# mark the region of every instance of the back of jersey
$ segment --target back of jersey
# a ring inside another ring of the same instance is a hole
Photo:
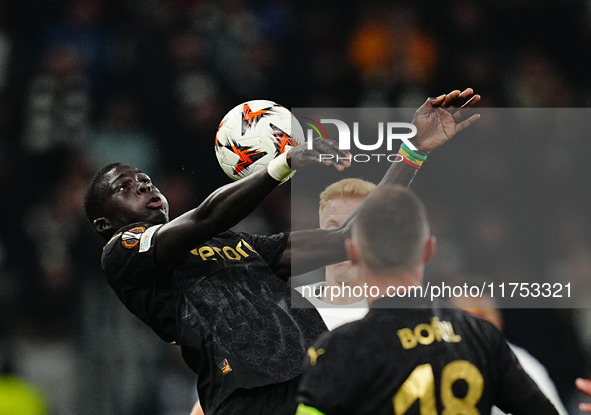
[[[500,332],[488,322],[451,308],[392,309],[373,307],[365,319],[350,324],[320,338],[314,348],[309,351],[308,367],[301,384],[299,398],[302,410],[309,406],[324,414],[403,414],[414,415],[447,414],[489,414],[493,404],[512,414],[556,414],[555,410],[531,379],[523,370]]]

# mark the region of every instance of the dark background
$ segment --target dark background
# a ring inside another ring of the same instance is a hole
[[[591,5],[584,1],[423,1],[419,2],[267,1],[154,1],[75,0],[71,1],[0,1],[0,183],[4,212],[0,220],[0,341],[5,370],[33,383],[45,396],[53,414],[187,414],[195,398],[194,378],[184,367],[175,347],[166,345],[125,311],[103,281],[99,268],[100,240],[93,235],[82,211],[82,199],[91,173],[105,163],[118,160],[134,163],[151,174],[172,205],[173,216],[193,206],[226,180],[214,157],[213,140],[218,123],[229,108],[249,99],[270,99],[289,107],[418,107],[427,97],[471,86],[483,96],[482,107],[588,107],[590,102]],[[435,231],[442,243],[433,271],[483,278],[502,273],[510,280],[514,276],[559,275],[561,280],[591,278],[591,249],[586,161],[590,149],[585,137],[566,135],[550,141],[520,134],[495,140],[453,142],[431,156],[413,185],[428,204]],[[591,343],[591,313],[586,309],[504,310],[507,338],[526,348],[546,365],[568,407],[579,401],[573,386],[575,376],[591,376],[588,350]],[[242,226],[256,232],[272,232],[290,227],[289,185],[284,185]],[[548,169],[529,169],[534,161]],[[561,189],[560,197],[547,189]]]

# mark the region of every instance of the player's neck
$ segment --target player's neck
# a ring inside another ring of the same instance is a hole
[[[365,299],[363,288],[359,286],[357,281],[338,282],[328,276],[326,277],[325,289],[321,291],[321,295],[317,298],[326,303],[336,305],[345,305],[355,303]]]
[[[367,291],[368,295],[367,300],[369,304],[381,298],[392,297],[402,292],[406,293],[414,291],[402,290],[399,288],[417,287],[423,285],[423,277],[424,267],[420,266],[412,269],[393,269],[377,272],[367,269],[363,269],[363,279],[367,284],[368,288]]]

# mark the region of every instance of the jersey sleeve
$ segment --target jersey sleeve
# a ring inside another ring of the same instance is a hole
[[[524,370],[506,340],[499,332],[494,341],[496,345],[500,372],[500,380],[495,405],[505,412],[508,413],[530,415],[538,414],[551,415],[558,414],[557,410],[538,386]]]
[[[154,247],[160,225],[154,226],[150,224],[140,223],[127,226],[118,231],[104,248],[101,262],[103,270],[109,283],[118,297],[129,310],[147,324],[164,340],[168,342],[175,342],[176,332],[176,316],[177,290],[174,289],[172,279],[167,273],[157,267],[154,260]]]

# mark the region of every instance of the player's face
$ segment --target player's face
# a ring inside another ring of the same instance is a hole
[[[319,216],[319,224],[321,229],[332,230],[340,227],[356,209],[364,199],[352,198],[340,198],[331,200]],[[346,261],[326,267],[326,276],[327,282],[340,284],[343,283],[356,283],[358,279],[358,274],[350,261]]]
[[[150,177],[133,166],[129,165],[120,165],[109,171],[105,177],[106,189],[105,195],[108,199],[108,218],[115,229],[136,222],[147,222],[157,224],[168,222],[168,203],[165,197],[151,181]]]

